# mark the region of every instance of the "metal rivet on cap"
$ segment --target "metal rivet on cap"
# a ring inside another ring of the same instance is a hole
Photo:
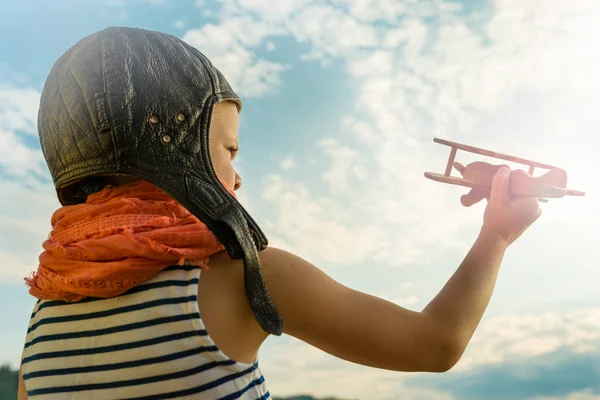
[[[185,120],[185,115],[182,113],[178,113],[176,116],[177,121],[180,122],[186,121]]]
[[[159,121],[157,116],[153,115],[152,114],[149,118],[149,122],[152,124],[157,124],[158,122]]]
[[[171,141],[171,137],[168,135],[164,135],[162,138],[162,139],[165,143],[169,143]]]

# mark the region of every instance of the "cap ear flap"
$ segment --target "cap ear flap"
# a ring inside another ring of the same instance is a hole
[[[284,322],[270,296],[270,294],[262,273],[259,255],[255,240],[251,235],[252,231],[249,227],[243,215],[238,208],[231,207],[225,214],[221,216],[221,221],[229,227],[242,253],[242,257],[244,268],[244,283],[246,295],[256,320],[264,331],[270,334],[278,336],[283,333]]]

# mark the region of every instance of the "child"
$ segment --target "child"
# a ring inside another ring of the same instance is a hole
[[[52,216],[52,233],[45,243],[38,270],[28,281],[30,292],[39,299],[32,314],[22,359],[19,399],[102,399],[129,398],[268,399],[270,395],[257,362],[258,349],[270,334],[289,334],[343,359],[368,366],[399,371],[447,372],[460,358],[486,309],[505,250],[541,215],[537,198],[511,199],[508,194],[509,169],[503,168],[496,174],[480,234],[454,276],[422,312],[409,311],[394,304],[340,285],[308,262],[282,250],[269,248],[259,227],[234,198],[242,183],[232,164],[238,151],[238,114],[242,104],[224,78],[200,52],[172,36],[140,29],[110,28],[82,39],[58,60],[47,79],[40,104],[39,129],[42,148],[63,207]],[[470,205],[482,197],[475,192],[462,202]]]

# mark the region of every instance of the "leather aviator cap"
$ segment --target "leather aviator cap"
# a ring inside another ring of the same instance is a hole
[[[216,103],[227,100],[236,102],[241,109],[241,102],[224,77],[201,52],[177,38],[163,33],[134,28],[111,27],[83,38],[60,57],[51,70],[43,88],[38,119],[38,127],[41,146],[61,203],[66,206],[78,202],[75,194],[78,183],[87,178],[106,175],[127,174],[146,180],[167,193],[208,226],[222,242],[231,259],[243,259],[246,294],[258,323],[268,333],[279,335],[283,332],[283,322],[271,300],[262,275],[258,253],[267,247],[267,239],[257,224],[236,199],[228,193],[215,174],[209,154],[209,132],[212,113]]]

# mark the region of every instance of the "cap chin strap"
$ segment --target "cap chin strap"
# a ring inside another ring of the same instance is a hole
[[[224,246],[230,258],[243,260],[244,270],[244,284],[246,295],[254,315],[261,328],[267,333],[279,336],[283,333],[283,321],[271,299],[262,274],[258,250],[267,246],[261,231],[255,232],[256,226],[248,227],[255,222],[244,211],[219,183],[211,184],[190,174],[185,174],[186,196],[174,196],[180,203],[209,227]],[[172,193],[179,194],[183,192],[173,185],[176,179],[166,179],[162,181],[162,186],[154,184],[164,189],[170,187],[174,189]],[[254,240],[254,234],[256,234],[256,244]]]
[[[265,332],[278,336],[282,334],[283,330],[283,321],[271,299],[265,282],[262,274],[260,261],[257,248],[251,239],[251,234],[245,219],[240,210],[236,207],[232,207],[223,215],[220,220],[229,227],[233,235],[232,241],[241,248],[244,267],[244,283],[246,294],[257,322]],[[233,246],[225,246],[230,248]]]

